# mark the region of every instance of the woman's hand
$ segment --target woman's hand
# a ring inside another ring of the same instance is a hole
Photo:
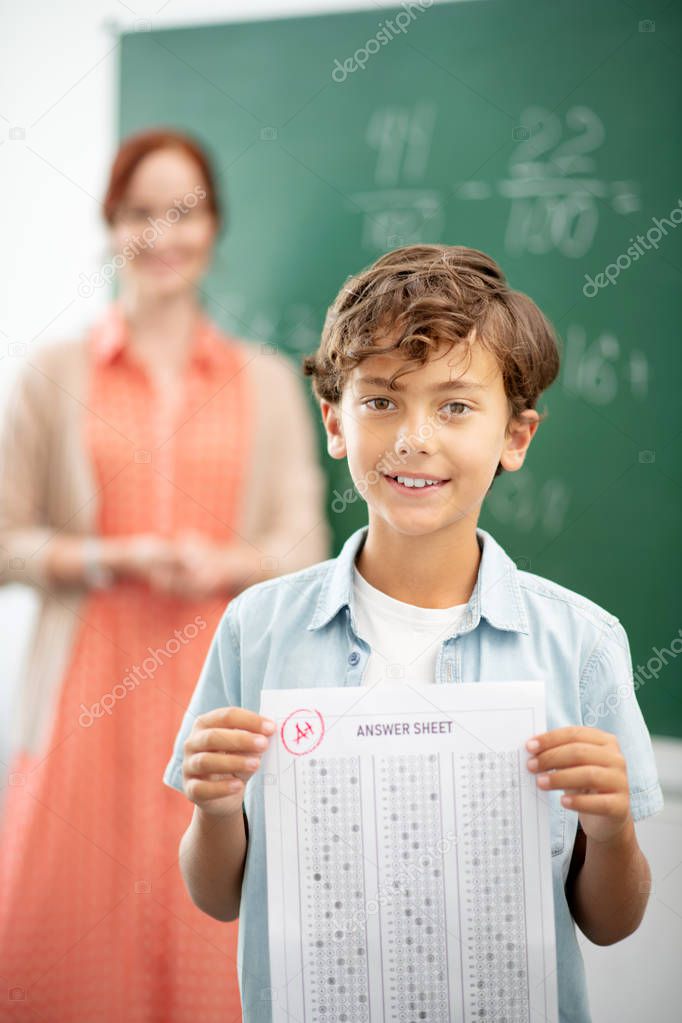
[[[248,578],[248,569],[237,547],[228,547],[224,542],[216,543],[195,530],[182,532],[173,544],[176,557],[175,563],[160,566],[151,573],[151,583],[157,588],[189,600],[200,600],[228,593]]]
[[[56,585],[80,584],[87,581],[86,568],[86,545],[96,541],[97,564],[116,579],[132,579],[149,582],[152,575],[169,571],[179,565],[180,557],[174,542],[155,534],[143,534],[127,536],[107,536],[85,537],[75,534],[55,535],[50,541],[45,558],[45,570],[50,583]]]
[[[102,540],[103,564],[121,578],[131,578],[149,584],[154,590],[189,600],[200,600],[228,594],[235,590],[260,579],[258,552],[236,544],[229,546],[223,541],[217,543],[195,530],[185,530],[173,538],[150,534],[106,538]]]
[[[588,837],[600,842],[610,841],[623,831],[630,818],[630,803],[626,761],[621,752],[617,738],[611,733],[587,726],[568,726],[537,735],[525,744],[533,755],[526,765],[532,773],[543,772],[537,775],[537,786],[542,790],[564,790],[563,805],[577,811],[582,829]]]
[[[120,576],[154,584],[155,578],[174,572],[180,565],[180,556],[175,541],[152,533],[109,539],[107,564]]]

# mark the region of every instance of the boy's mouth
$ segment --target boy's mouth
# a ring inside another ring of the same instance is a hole
[[[422,495],[429,491],[441,489],[450,481],[446,479],[428,476],[421,477],[398,474],[395,476],[384,474],[387,481],[393,488],[402,493],[414,495]]]

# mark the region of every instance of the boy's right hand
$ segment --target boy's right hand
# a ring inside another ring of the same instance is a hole
[[[276,728],[275,722],[252,711],[237,707],[224,707],[212,710],[196,718],[191,731],[184,744],[183,771],[183,787],[188,798],[205,814],[229,816],[241,811],[245,784],[260,766],[260,758]]]

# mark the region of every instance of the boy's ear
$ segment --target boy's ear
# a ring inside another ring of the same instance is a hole
[[[508,426],[505,445],[499,460],[505,470],[512,472],[520,469],[524,462],[527,450],[539,424],[539,415],[535,409],[526,409],[519,416],[512,418]]]
[[[326,400],[322,399],[320,405],[322,418],[327,437],[327,451],[332,458],[338,459],[342,459],[346,457],[346,446],[342,426],[339,407]]]

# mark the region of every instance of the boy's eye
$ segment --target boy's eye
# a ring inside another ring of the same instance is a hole
[[[365,402],[366,405],[370,406],[373,402],[386,403],[383,407],[376,408],[373,410],[380,411],[386,411],[386,405],[394,404],[389,399],[385,398],[373,398]]]
[[[460,412],[451,412],[452,415],[456,417],[464,417],[471,411],[468,406],[461,402],[450,402],[444,407],[449,410],[458,409],[464,410]]]
[[[462,418],[467,416],[471,410],[468,406],[461,402],[449,402],[444,407],[452,418]],[[369,399],[363,404],[370,406],[376,411],[386,411],[389,406],[393,405],[392,400],[382,397]]]

